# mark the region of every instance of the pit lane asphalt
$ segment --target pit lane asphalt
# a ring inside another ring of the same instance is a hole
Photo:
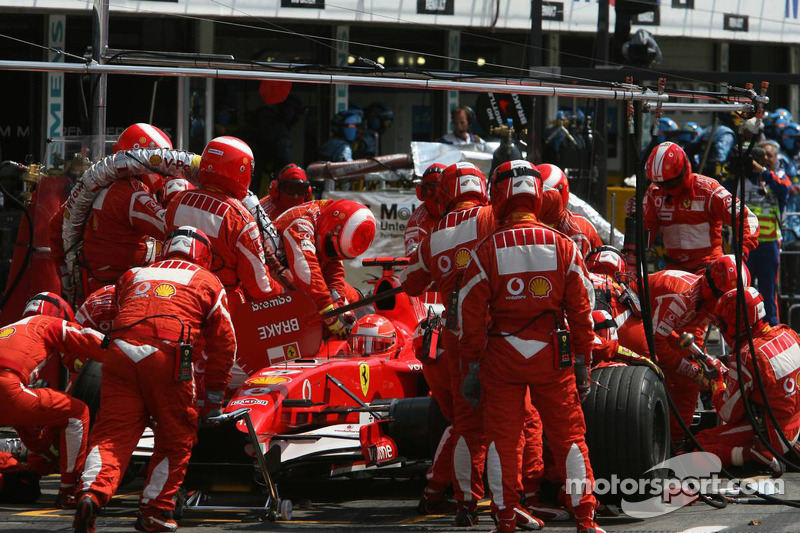
[[[181,520],[179,532],[200,533],[235,531],[413,532],[490,531],[493,525],[489,516],[488,502],[482,502],[480,523],[475,528],[467,529],[454,527],[450,516],[418,516],[415,509],[421,485],[419,481],[397,480],[367,480],[324,483],[308,487],[303,498],[295,500],[294,521],[272,523],[259,521],[241,514],[223,513],[188,514]],[[602,518],[598,521],[608,532],[667,533],[713,533],[800,532],[800,510],[781,506],[730,504],[726,509],[716,510],[699,503],[663,516],[644,520],[636,520],[625,517]],[[58,485],[58,476],[49,476],[43,480],[43,495],[38,504],[26,506],[0,504],[0,532],[60,532],[71,531],[72,512],[51,507]],[[133,528],[141,482],[134,482],[113,499],[97,522],[97,532],[131,532]],[[800,498],[800,474],[791,473],[784,476],[786,493],[783,497]],[[575,532],[573,522],[551,522],[546,525],[545,531],[561,532]]]

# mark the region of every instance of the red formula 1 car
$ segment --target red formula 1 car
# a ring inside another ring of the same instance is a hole
[[[193,453],[184,486],[191,494],[183,510],[219,509],[214,500],[221,492],[250,491],[264,485],[270,489],[267,505],[254,508],[270,518],[289,515],[271,480],[374,474],[391,468],[393,473],[415,474],[426,469],[447,423],[427,390],[420,361],[415,357],[412,339],[418,324],[427,319],[428,311],[418,299],[401,293],[393,268],[405,265],[408,259],[380,258],[363,260],[363,265],[382,267],[382,276],[373,283],[373,296],[363,301],[359,314],[377,313],[391,321],[397,333],[397,348],[389,355],[369,356],[351,351],[346,340],[331,338],[323,340],[322,327],[311,300],[301,292],[289,292],[268,301],[235,303],[231,310],[238,342],[237,363],[247,376],[230,398],[216,425],[203,428]],[[98,364],[90,364],[76,381],[74,394],[97,409],[100,371]],[[148,429],[137,447],[132,468],[145,463],[152,451],[152,434]],[[262,453],[253,453],[257,446]]]

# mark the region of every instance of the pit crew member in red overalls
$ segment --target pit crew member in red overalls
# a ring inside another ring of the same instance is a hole
[[[649,280],[654,337],[657,361],[664,373],[667,388],[684,422],[688,426],[691,422],[703,381],[704,368],[685,351],[678,347],[679,335],[685,332],[692,333],[698,346],[702,346],[703,337],[718,298],[728,291],[736,287],[736,270],[734,256],[724,255],[713,261],[701,276],[678,270],[664,270],[650,276]],[[673,441],[679,441],[684,434],[674,415],[670,420],[670,430]],[[749,272],[743,263],[742,271],[745,287],[751,282]]]
[[[420,243],[436,226],[441,218],[437,199],[438,183],[442,173],[447,166],[435,163],[427,168],[423,174],[420,183],[416,185],[416,196],[421,203],[416,209],[408,221],[404,235],[405,252],[407,257],[412,257]],[[425,304],[443,304],[436,289],[432,288],[421,297]]]
[[[420,295],[434,282],[444,304],[447,324],[441,335],[440,344],[443,348],[434,361],[423,361],[423,372],[432,393],[444,415],[452,423],[452,430],[443,434],[420,506],[433,509],[444,497],[444,490],[452,482],[458,508],[456,525],[469,526],[477,522],[476,505],[483,496],[482,474],[484,465],[483,424],[481,413],[471,406],[459,393],[461,374],[458,351],[457,324],[454,320],[456,308],[450,304],[451,296],[458,288],[469,259],[469,252],[480,240],[491,234],[495,226],[492,208],[486,205],[487,201],[485,178],[479,169],[466,161],[446,167],[439,181],[438,201],[443,217],[427,238],[421,242],[409,265],[401,274],[401,284],[408,295]]]
[[[29,451],[55,459],[54,454],[49,449],[54,440],[50,427],[59,429],[58,450],[61,479],[56,505],[62,508],[73,506],[76,487],[86,456],[86,448],[89,429],[89,410],[83,402],[62,392],[48,387],[31,388],[48,359],[53,356],[60,357],[61,363],[74,371],[79,370],[87,356],[100,359],[103,355],[100,349],[101,333],[75,324],[72,310],[62,298],[53,293],[41,293],[32,297],[27,303],[21,320],[0,329],[0,403],[4,407],[0,411],[0,425],[13,426]]]
[[[376,233],[376,221],[371,211],[362,204],[346,199],[332,200],[310,201],[288,210],[275,221],[275,226],[281,235],[288,265],[297,287],[307,293],[315,303],[319,313],[324,313],[360,299],[358,292],[345,281],[343,260],[354,259],[366,252],[371,245]],[[356,321],[352,311],[323,320],[324,324],[332,334],[344,337]]]
[[[175,531],[178,527],[172,516],[175,494],[182,483],[192,447],[197,440],[198,419],[211,413],[218,414],[236,351],[236,342],[227,304],[226,292],[219,279],[207,270],[213,258],[209,240],[199,229],[184,226],[174,230],[165,242],[164,253],[166,259],[126,273],[118,288],[119,311],[112,328],[102,371],[101,410],[92,432],[86,468],[81,480],[81,493],[73,527],[77,533],[93,533],[96,515],[108,502],[116,490],[133,451],[145,428],[154,420],[155,445],[141,499],[136,529],[142,531]],[[206,363],[206,393],[201,408],[195,394],[192,345],[202,335],[209,357]]]
[[[741,390],[736,374],[740,372],[735,356],[731,358],[730,371],[712,385],[712,400],[724,424],[701,432],[696,437],[703,450],[716,454],[720,458],[723,467],[740,466],[746,461],[751,460],[767,465],[777,476],[784,472],[784,466],[757,437],[746,414],[742,394],[746,395],[755,412],[762,434],[766,435],[774,449],[785,454],[789,451],[782,439],[778,436],[764,407],[766,403],[770,405],[783,433],[791,444],[796,444],[800,430],[800,396],[797,392],[797,380],[800,369],[800,339],[794,330],[783,324],[771,327],[766,320],[763,297],[752,286],[745,289],[745,306],[741,313],[739,329],[741,361],[744,367],[741,371],[745,389]],[[714,312],[714,318],[721,330],[726,343],[734,348],[736,340],[736,289],[724,294],[719,300]],[[755,382],[754,359],[758,363],[767,396],[763,398],[760,388]],[[755,357],[751,353],[745,330],[745,319],[752,328]]]
[[[210,269],[220,280],[229,292],[241,288],[247,297],[257,300],[268,299],[281,293],[283,289],[271,276],[265,264],[264,250],[261,233],[253,216],[241,202],[247,195],[254,167],[252,151],[246,143],[235,137],[223,136],[211,140],[205,148],[201,160],[199,174],[200,189],[182,192],[170,202],[166,212],[166,225],[170,232],[181,226],[191,226],[200,229],[209,239],[214,256]]]
[[[88,294],[110,283],[114,283],[121,274],[133,267],[143,265],[155,259],[161,242],[165,238],[164,209],[154,196],[164,183],[164,177],[156,172],[137,176],[121,178],[102,191],[94,201],[83,235],[83,293]],[[143,148],[173,148],[168,136],[158,128],[144,123],[137,123],[125,129],[113,147],[113,152]],[[72,283],[67,278],[62,239],[63,206],[50,221],[51,254],[62,275],[62,284]]]
[[[260,202],[270,220],[274,221],[282,214],[293,207],[312,200],[313,196],[312,189],[305,171],[297,165],[289,164],[280,170],[277,177],[270,183],[269,192]]]
[[[543,164],[536,167],[542,177],[543,186],[542,205],[539,220],[565,234],[578,243],[581,253],[585,257],[589,251],[597,248],[603,245],[595,227],[588,219],[567,209],[570,195],[568,179],[560,168],[551,164]]]
[[[535,171],[525,172],[522,165],[507,170],[501,165],[494,174],[491,185],[492,206],[498,221],[498,229],[475,248],[463,279],[458,302],[460,356],[468,369],[462,385],[462,394],[473,402],[479,398],[484,407],[489,484],[499,532],[514,531],[518,522],[514,512],[519,500],[520,433],[523,428],[526,393],[530,390],[533,406],[538,410],[560,479],[569,481],[567,488],[579,533],[603,532],[594,522],[596,501],[592,493],[593,476],[584,436],[586,430],[580,402],[590,391],[589,366],[594,335],[591,316],[594,291],[576,243],[536,220],[541,203],[541,186]],[[567,318],[575,364],[566,343],[553,340],[564,331]]]
[[[425,170],[419,184],[416,185],[416,196],[421,203],[416,209],[408,221],[404,235],[405,252],[407,257],[411,257],[414,253],[422,240],[435,228],[441,218],[437,198],[438,184],[443,171],[447,168],[446,165],[434,163]]]
[[[662,236],[669,267],[699,274],[712,261],[723,255],[722,242],[722,224],[730,225],[733,196],[714,179],[692,172],[689,160],[681,147],[673,142],[665,142],[658,145],[649,155],[646,166],[647,177],[653,182],[646,192],[643,204],[644,228],[650,232],[650,246],[658,234]],[[744,214],[743,260],[758,244],[758,219],[745,205]],[[738,236],[738,221],[734,228]]]

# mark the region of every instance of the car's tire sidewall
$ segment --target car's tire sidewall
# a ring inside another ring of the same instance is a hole
[[[614,475],[619,481],[627,479],[649,479],[660,476],[661,472],[647,472],[655,465],[666,460],[669,452],[669,411],[664,384],[650,368],[643,366],[612,366],[596,369],[592,373],[593,389],[583,404],[587,430],[586,436],[593,473],[596,481],[601,479],[610,483]],[[626,495],[616,491],[595,491],[601,503],[618,504],[624,496],[629,500],[641,499],[645,496]]]

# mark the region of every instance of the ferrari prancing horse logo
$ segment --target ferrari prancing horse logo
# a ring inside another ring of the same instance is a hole
[[[361,387],[362,392],[365,397],[367,396],[369,390],[370,378],[370,366],[366,363],[359,363],[359,379]]]

